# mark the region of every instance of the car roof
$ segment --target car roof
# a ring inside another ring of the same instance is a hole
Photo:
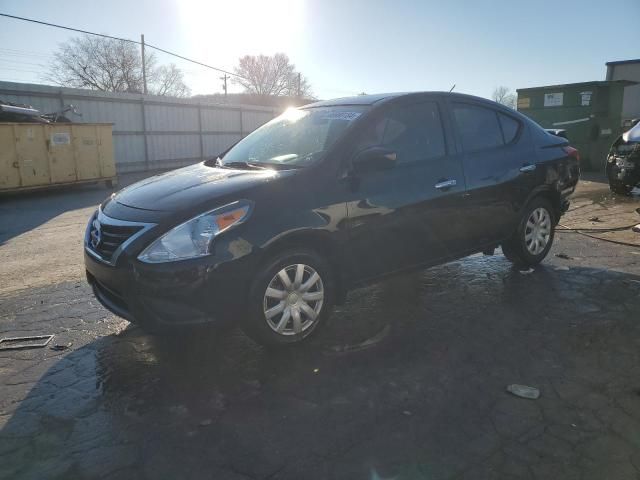
[[[339,98],[317,102],[303,106],[302,109],[321,107],[346,106],[377,106],[397,100],[417,101],[438,98],[447,98],[453,101],[464,102],[472,102],[478,104],[483,104],[487,107],[502,111],[503,113],[519,119],[523,122],[538,125],[528,117],[513,109],[489,99],[472,95],[455,92],[435,91],[422,91],[420,92],[410,92],[386,93]]]
[[[396,99],[403,98],[409,98],[413,97],[417,100],[419,98],[429,96],[442,96],[457,100],[470,100],[477,101],[489,104],[495,107],[498,104],[488,99],[471,95],[454,92],[432,91],[422,91],[420,92],[408,92],[386,93],[367,95],[362,95],[325,100],[306,105],[301,108],[309,108],[338,106],[361,105],[371,105],[383,103]]]
[[[304,108],[309,108],[333,106],[360,105],[372,105],[379,102],[404,95],[403,93],[380,93],[382,94],[362,95],[338,98],[327,100],[323,100],[310,104],[304,106]]]

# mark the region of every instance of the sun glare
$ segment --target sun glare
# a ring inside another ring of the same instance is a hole
[[[308,114],[306,111],[297,109],[295,108],[288,108],[281,116],[280,118],[284,119],[292,123],[294,123]]]
[[[285,53],[294,60],[304,48],[304,18],[305,10],[303,1],[285,0],[270,0],[266,1],[244,0],[233,1],[175,0],[178,13],[177,23],[179,27],[183,50],[204,63],[232,71],[243,55],[272,55],[279,52]],[[215,72],[189,65],[185,72],[194,93],[209,93],[220,90],[219,75]],[[232,83],[230,87],[234,92],[234,87]]]
[[[270,0],[266,1],[252,0],[229,2],[230,1],[180,0],[178,4],[181,26],[186,38],[192,47],[224,61],[235,63],[238,56],[249,54],[272,54],[278,52],[289,53],[296,37],[302,34],[303,2],[291,0]]]

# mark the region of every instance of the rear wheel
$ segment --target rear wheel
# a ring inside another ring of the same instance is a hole
[[[513,263],[519,266],[533,266],[538,264],[546,257],[553,243],[556,223],[552,206],[548,200],[542,197],[537,197],[532,200],[525,210],[518,227],[510,239],[502,245],[503,254]]]
[[[331,270],[326,262],[315,252],[303,250],[296,250],[282,253],[273,258],[257,276],[250,289],[248,311],[241,325],[244,332],[256,341],[266,346],[281,346],[299,343],[314,334],[330,314],[334,297],[334,284]]]

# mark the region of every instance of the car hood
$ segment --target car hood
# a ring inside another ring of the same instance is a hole
[[[151,177],[136,183],[120,191],[111,199],[120,204],[137,209],[153,211],[175,212],[233,194],[243,192],[250,188],[263,184],[291,175],[295,171],[291,170],[276,171],[272,170],[245,170],[210,167],[202,163]]]
[[[622,137],[625,142],[640,142],[640,122],[637,124],[632,128],[623,134]]]

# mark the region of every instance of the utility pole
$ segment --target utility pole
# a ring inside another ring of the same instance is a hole
[[[227,98],[227,80],[229,77],[225,72],[224,76],[220,77],[221,80],[223,80],[223,89],[225,97],[225,102]]]
[[[142,65],[143,87],[143,92],[146,96],[147,92],[146,68],[145,55],[145,45],[144,34],[141,34],[141,45]]]

